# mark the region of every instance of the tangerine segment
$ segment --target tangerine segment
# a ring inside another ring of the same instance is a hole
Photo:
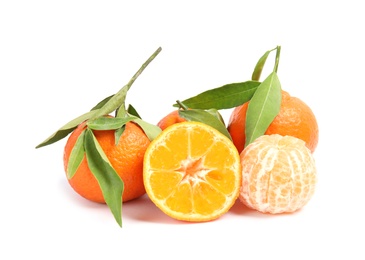
[[[153,171],[153,175],[152,173],[150,177],[151,186],[155,187],[156,190],[160,190],[158,194],[156,194],[157,199],[162,199],[160,200],[167,198],[179,185],[181,181],[182,177],[183,176],[179,173],[171,171]]]
[[[289,136],[276,135],[265,135],[258,138],[252,143],[245,148],[241,154],[242,172],[242,185],[239,198],[246,205],[261,212],[274,214],[288,212],[293,212],[303,207],[310,200],[314,193],[317,180],[317,175],[315,162],[310,150],[305,146],[305,142],[297,138]]]
[[[232,142],[225,136],[215,129],[205,124],[197,122],[182,122],[170,126],[151,142],[145,154],[144,161],[144,184],[148,195],[155,205],[172,218],[188,221],[208,221],[218,218],[230,209],[238,197],[242,178],[240,158],[237,150]]]

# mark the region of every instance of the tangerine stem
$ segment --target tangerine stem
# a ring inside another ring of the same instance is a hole
[[[155,57],[159,54],[162,49],[160,46],[146,61],[147,62],[143,63],[139,70],[135,73],[128,83],[121,89],[106,103],[104,105],[93,118],[94,120],[94,118],[109,114],[124,104],[127,92],[138,77],[144,70]]]
[[[176,102],[179,106],[181,108],[184,110],[188,110],[188,107],[180,101],[178,99]]]
[[[141,68],[137,71],[128,83],[127,85],[129,89],[134,82],[143,71],[155,57],[159,54],[162,49],[160,46],[147,60],[144,64],[142,64]]]
[[[274,68],[274,72],[277,73],[278,69],[278,68],[280,57],[281,46],[277,46],[276,51],[276,55]]]

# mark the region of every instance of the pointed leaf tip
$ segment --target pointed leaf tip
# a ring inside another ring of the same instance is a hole
[[[93,175],[94,175],[98,182],[102,191],[105,201],[112,213],[119,226],[122,227],[122,196],[124,189],[124,184],[122,180],[112,166],[104,152],[100,146],[96,138],[90,129],[86,129],[85,136],[85,146],[86,156],[88,161],[88,165]]]

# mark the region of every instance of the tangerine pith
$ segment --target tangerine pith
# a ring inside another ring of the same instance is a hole
[[[314,158],[311,152],[305,145],[303,140],[290,136],[282,136],[277,134],[261,136],[247,146],[240,155],[242,167],[242,184],[239,199],[247,206],[264,213],[272,213],[272,214],[293,212],[301,208],[307,204],[314,194],[317,181],[317,172]]]

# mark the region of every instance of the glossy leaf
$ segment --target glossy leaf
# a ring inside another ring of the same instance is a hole
[[[126,85],[121,89],[106,102],[100,109],[101,112],[99,113],[98,117],[110,114],[111,112],[116,111],[120,115],[117,117],[124,117],[125,115],[125,109],[120,109],[121,105],[124,108],[124,105],[126,97],[128,91],[131,86],[130,85]],[[116,110],[121,110],[119,111]],[[123,113],[122,115],[120,114]]]
[[[160,46],[142,65],[139,69],[132,77],[128,83],[114,95],[100,108],[100,114],[99,112],[98,117],[100,116],[107,115],[114,111],[119,109],[122,105],[123,109],[119,111],[117,117],[123,117],[125,116],[124,111],[125,113],[124,108],[126,96],[128,91],[139,76],[154,58],[159,54],[162,49]],[[119,113],[123,113],[124,114],[119,114]]]
[[[85,129],[78,137],[78,138],[70,154],[68,163],[67,168],[67,178],[70,179],[73,177],[85,156],[84,143]]]
[[[140,119],[141,118],[137,118],[132,121],[136,123],[137,123],[143,130],[145,134],[146,134],[150,141],[154,140],[161,132],[162,131],[161,128],[155,125],[149,123],[145,121]]]
[[[127,117],[123,117],[125,118],[119,117],[102,117],[87,121],[87,125],[90,129],[97,130],[114,130],[120,128],[128,122],[137,119],[137,117],[131,116]]]
[[[114,136],[115,138],[115,145],[118,145],[120,138],[125,130],[125,125],[123,125],[123,126],[115,130]]]
[[[141,119],[142,119],[140,115],[138,113],[136,109],[130,104],[129,105],[127,111],[129,115],[132,115],[137,117]]]
[[[85,129],[85,148],[88,165],[93,175],[94,175],[98,182],[102,191],[102,193],[107,204],[119,226],[122,226],[122,196],[124,189],[124,184],[122,180],[111,165],[109,161],[94,135],[90,129]]]
[[[224,86],[208,90],[201,93],[196,96],[187,99],[181,102],[190,108],[207,109],[213,108],[216,109],[227,109],[235,107],[240,105],[250,100],[260,83],[256,81],[245,81],[247,82],[233,83],[224,85]],[[178,107],[179,105],[175,103],[174,107]]]
[[[224,124],[224,120],[222,116],[217,109],[206,109],[208,110],[204,110],[214,116],[218,119]]]
[[[260,58],[255,67],[251,78],[253,79],[251,80],[259,81],[260,79],[261,74],[265,64],[268,57],[271,52],[276,50],[277,53],[276,58],[274,71],[277,73],[278,60],[280,55],[280,46],[277,46],[277,47],[273,49],[268,51]]]
[[[112,96],[107,97],[101,101],[90,110],[95,110],[100,108],[104,106],[114,95],[110,95]]]
[[[264,134],[269,126],[280,111],[281,101],[281,86],[276,72],[272,72],[261,84],[257,89],[248,106],[246,117],[246,133],[245,131],[246,137],[245,146],[249,145],[252,142],[258,137]]]
[[[272,50],[265,52],[265,54],[260,58],[255,67],[251,78],[253,79],[251,80],[259,81],[260,79],[261,74],[264,66],[269,55],[271,51]]]
[[[231,139],[231,137],[226,127],[219,117],[218,117],[213,113],[212,115],[212,110],[208,112],[208,111],[200,109],[191,109],[187,110],[179,110],[179,116],[180,116],[189,121],[194,121],[203,123],[208,125],[216,129],[226,136],[230,139]]]
[[[142,65],[139,69],[133,76],[127,84],[114,95],[109,96],[101,101],[88,112],[74,119],[63,126],[58,130],[42,142],[35,147],[38,148],[51,144],[60,140],[67,136],[70,133],[81,123],[86,120],[93,119],[107,115],[116,110],[121,106],[124,105],[126,93],[130,88],[134,82],[149,64],[160,52],[162,49],[160,46]]]
[[[70,133],[81,123],[93,117],[97,114],[99,110],[97,109],[88,112],[72,120],[63,126],[53,134],[41,143],[35,147],[38,148],[51,144],[60,140],[65,137]]]

